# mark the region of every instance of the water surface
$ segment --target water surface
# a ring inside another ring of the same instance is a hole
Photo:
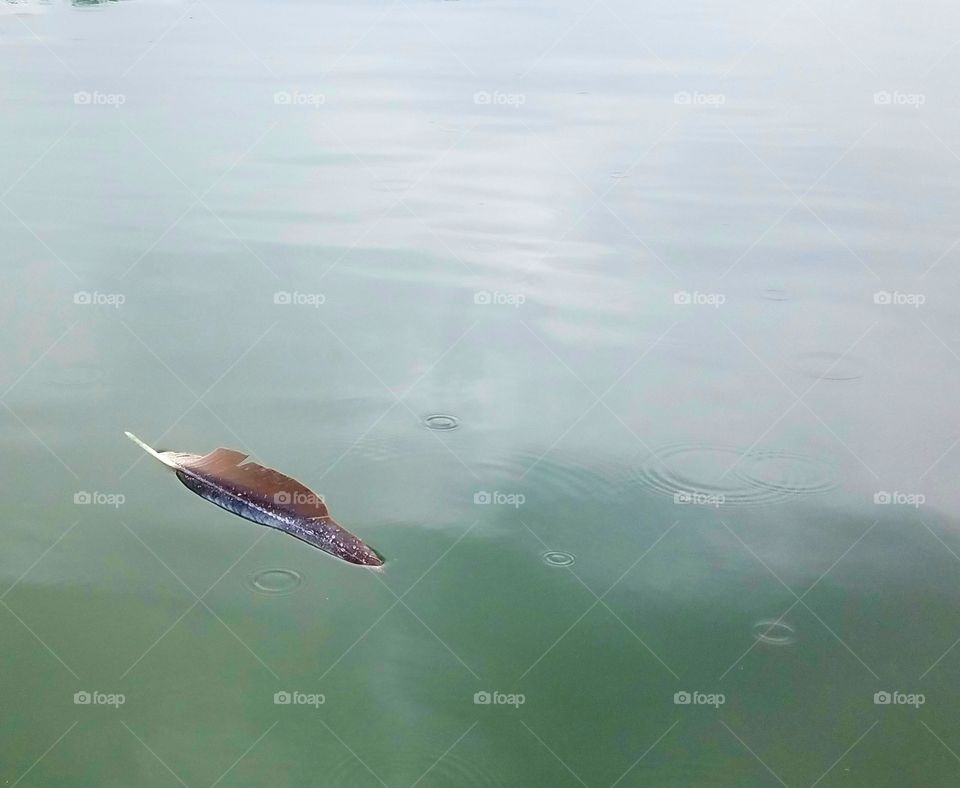
[[[959,389],[957,14],[951,5],[702,3],[552,2],[62,2],[0,4],[0,339],[0,435],[5,456],[0,618],[4,622],[0,778],[24,786],[232,785],[261,786],[953,785],[960,775],[957,703],[960,556],[956,393]],[[222,445],[244,450],[324,493],[335,517],[389,559],[375,575],[208,506],[122,437],[128,428],[161,448],[203,452]]]

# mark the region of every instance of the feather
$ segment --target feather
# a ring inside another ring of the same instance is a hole
[[[127,431],[127,436],[153,457],[174,470],[180,481],[191,491],[226,510],[257,523],[281,530],[326,552],[352,563],[373,566],[383,565],[383,559],[364,543],[333,520],[323,499],[303,484],[273,469],[248,461],[245,453],[225,448],[219,448],[205,455],[167,451],[157,451]]]

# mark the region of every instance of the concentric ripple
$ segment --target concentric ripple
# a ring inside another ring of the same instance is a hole
[[[444,414],[435,414],[425,418],[424,423],[427,428],[439,431],[448,431],[456,429],[459,425],[459,420],[455,416]]]
[[[804,495],[824,493],[836,487],[838,483],[835,469],[821,461],[809,456],[788,452],[766,451],[753,451],[745,457],[736,470],[738,476],[750,484],[786,496]]]
[[[620,496],[632,486],[632,474],[629,465],[621,460],[602,456],[593,457],[554,450],[547,455],[518,451],[498,465],[490,468],[490,475],[501,475],[504,479],[521,478],[543,499],[559,501],[572,499],[583,500],[592,499],[609,501]]]
[[[395,459],[402,456],[410,456],[409,448],[405,446],[403,437],[389,433],[383,434],[377,434],[367,433],[347,447],[351,454],[372,462],[381,462]]]
[[[303,582],[300,574],[294,570],[281,568],[272,568],[258,571],[251,576],[248,584],[250,588],[260,593],[275,595],[290,594]]]
[[[573,565],[576,559],[574,555],[570,553],[562,551],[546,551],[542,556],[545,562],[549,565],[559,567],[567,567]]]
[[[762,293],[762,298],[766,300],[775,301],[785,301],[789,300],[789,294],[785,289],[779,288],[767,288]]]
[[[811,352],[797,355],[794,360],[794,366],[798,372],[811,379],[839,382],[853,381],[862,378],[865,373],[865,363],[857,358],[846,355],[828,352]]]
[[[681,443],[662,447],[645,459],[638,472],[637,479],[642,486],[657,493],[672,497],[685,494],[703,495],[724,505],[755,505],[779,502],[799,496],[823,493],[837,486],[837,471],[833,466],[814,457],[791,452],[768,450],[746,452],[734,446],[690,444]]]
[[[753,634],[755,639],[762,644],[781,647],[790,645],[796,642],[796,636],[794,628],[790,625],[782,621],[770,620],[763,620],[756,623],[753,627]]]

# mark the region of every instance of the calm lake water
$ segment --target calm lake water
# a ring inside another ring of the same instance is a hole
[[[587,786],[956,785],[960,779],[960,491],[958,257],[960,16],[953,5],[807,1],[792,3],[487,2],[483,1],[4,3],[0,3],[0,379],[3,509],[0,782],[25,786]],[[126,429],[163,448],[204,453],[220,445],[243,450],[324,494],[335,517],[389,559],[380,573],[353,566],[208,505],[123,437]]]

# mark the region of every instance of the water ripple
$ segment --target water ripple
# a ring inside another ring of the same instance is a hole
[[[777,450],[752,450],[747,452],[734,446],[679,443],[662,447],[646,458],[637,473],[637,482],[653,492],[672,497],[686,492],[714,496],[725,505],[755,505],[779,502],[798,496],[822,493],[838,486],[838,471],[831,464],[812,456]]]
[[[575,562],[575,556],[570,553],[562,551],[548,551],[543,554],[544,561],[551,566],[564,567],[572,566]]]
[[[575,456],[554,451],[545,456],[524,452],[513,453],[508,463],[496,465],[491,471],[506,478],[521,477],[529,488],[537,491],[537,496],[547,500],[580,499],[594,499],[609,500],[623,494],[629,487],[632,480],[629,465],[611,458],[596,457],[587,463],[582,455]]]
[[[784,622],[775,620],[762,620],[753,625],[753,637],[762,644],[781,647],[791,645],[796,642],[796,637],[794,628],[790,625]]]
[[[281,568],[272,568],[258,571],[251,576],[247,585],[253,590],[259,593],[275,595],[289,594],[302,584],[302,576],[294,570]]]
[[[443,414],[435,414],[425,418],[424,423],[427,428],[439,431],[448,431],[456,429],[459,425],[459,420],[455,416]]]
[[[855,357],[825,351],[799,354],[794,359],[794,368],[803,375],[811,379],[839,382],[853,381],[862,378],[865,373],[865,363]]]

